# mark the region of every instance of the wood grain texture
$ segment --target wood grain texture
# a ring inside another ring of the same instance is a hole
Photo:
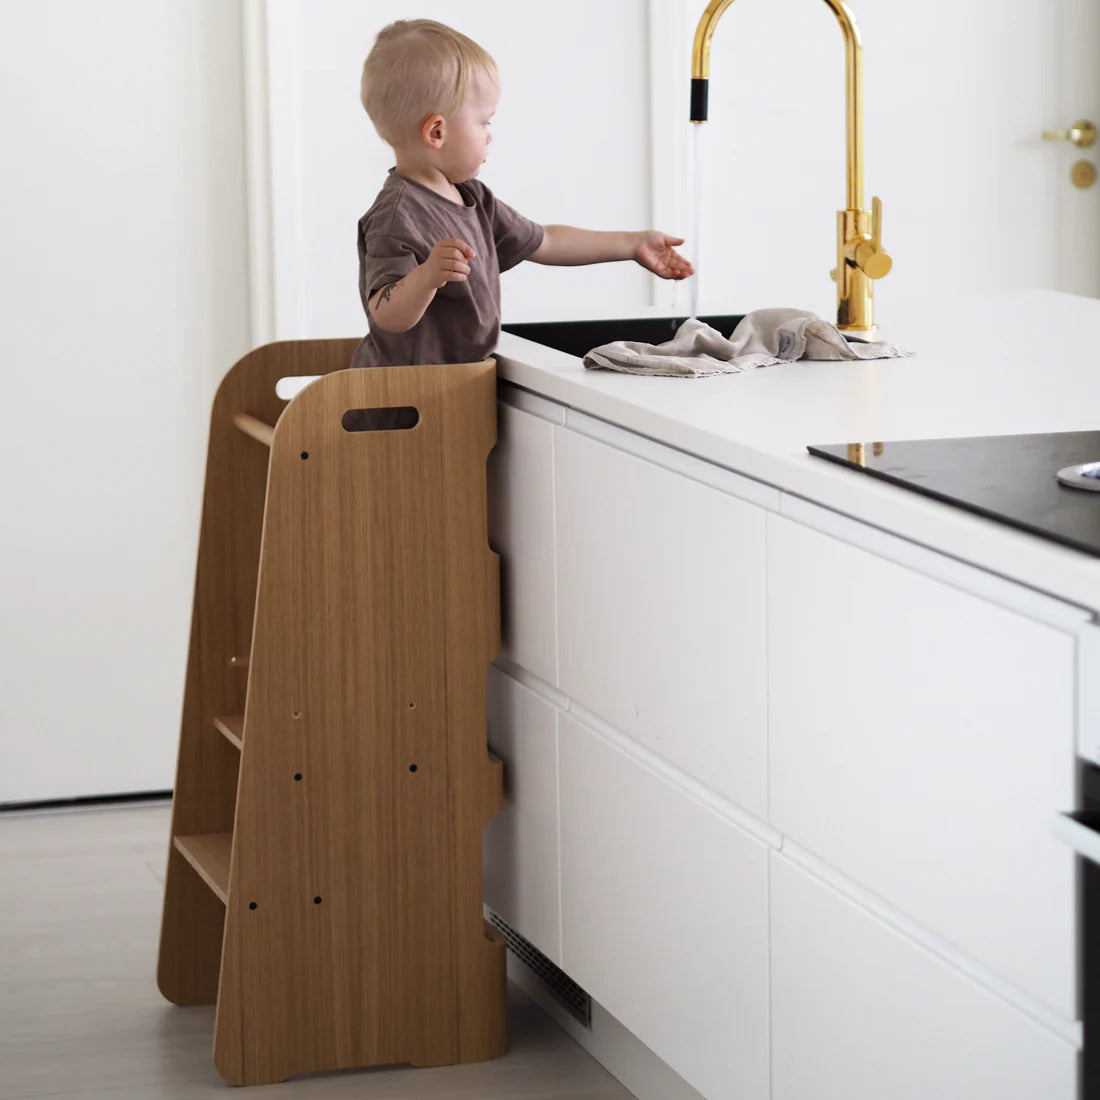
[[[224,905],[227,901],[232,837],[230,833],[190,835],[173,837],[173,845]]]
[[[218,996],[220,956],[224,931],[225,904],[196,872],[179,850],[172,845],[165,874],[161,945],[156,982],[161,992],[176,1004],[186,1006],[215,1004]]]
[[[214,726],[235,748],[239,750],[242,746],[244,715],[215,717]]]
[[[497,435],[495,366],[477,376],[477,392],[468,380],[441,370],[440,381],[443,388],[441,443],[444,469],[449,472],[443,502],[447,669],[446,707],[453,788],[451,813],[455,834],[451,855],[455,900],[453,915],[458,944],[481,947],[456,952],[458,995],[471,1003],[499,1006],[495,1029],[479,1014],[459,1012],[458,1061],[484,1060],[504,1053],[505,948],[502,940],[487,945],[482,937],[483,831],[487,822],[503,805],[503,769],[499,758],[487,754],[487,670],[500,649],[499,556],[488,546],[487,461]]]
[[[266,446],[271,447],[274,434],[273,426],[262,421],[255,417],[241,413],[236,413],[232,418],[234,425],[242,432]]]
[[[209,477],[195,614],[203,722],[189,726],[208,756],[191,749],[187,764],[208,765],[224,749],[205,801],[184,796],[184,739],[173,834],[223,833],[233,816],[225,754],[239,757],[239,780],[215,1026],[215,1066],[233,1084],[259,1084],[317,1070],[397,1063],[439,1065],[495,1058],[507,1049],[504,942],[482,923],[481,830],[501,803],[501,765],[486,750],[485,681],[499,642],[498,561],[486,542],[486,461],[497,436],[494,363],[326,372],[324,351],[350,356],[349,341],[303,343],[311,354],[278,361],[280,344],[253,354],[264,386],[285,374],[323,374],[282,413],[257,400],[231,408],[225,421],[250,482],[215,460],[215,430],[211,442]],[[233,412],[275,423],[259,547],[255,542],[257,468],[239,448],[267,454],[233,427]],[[345,410],[416,406],[419,423],[405,431],[345,431],[340,422]],[[246,701],[229,657],[249,650],[241,635],[250,587],[256,594]],[[225,718],[244,710],[240,753],[224,735]],[[210,527],[233,536],[226,544],[207,540]],[[233,574],[233,581],[203,571],[211,562]],[[200,966],[203,989],[209,989],[208,960]],[[233,484],[240,507],[232,509],[226,484]]]
[[[287,375],[327,373],[346,368],[357,341],[351,340],[283,342],[252,351],[229,370],[218,390],[212,406],[189,650],[173,806],[172,835],[228,833],[233,827],[239,753],[213,726],[215,716],[244,713],[246,677],[230,660],[250,652],[269,451],[234,426],[233,415],[240,413],[275,424],[287,403],[275,395],[276,381]],[[166,999],[182,1005],[212,1003],[217,989],[225,910],[178,852],[169,850],[157,982]]]

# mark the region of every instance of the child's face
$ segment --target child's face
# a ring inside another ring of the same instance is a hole
[[[442,168],[453,184],[476,177],[487,156],[488,147],[492,140],[491,123],[500,95],[499,85],[485,72],[479,70],[472,80],[464,102],[448,120],[442,152]]]

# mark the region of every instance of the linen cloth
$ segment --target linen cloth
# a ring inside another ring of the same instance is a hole
[[[631,341],[617,341],[592,349],[583,359],[588,369],[608,369],[627,373],[690,377],[699,377],[739,372],[799,359],[822,360],[857,360],[904,357],[911,354],[892,344],[881,342],[848,342],[835,326],[810,312],[787,308],[772,308],[754,311],[745,316],[728,337],[695,317],[684,321],[671,340],[657,345]]]

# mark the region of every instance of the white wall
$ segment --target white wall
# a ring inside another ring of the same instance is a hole
[[[4,212],[4,259],[0,267],[3,398],[0,495],[0,803],[171,787],[177,745],[210,398],[217,379],[248,347],[240,13],[235,0],[37,0],[5,5],[0,50],[0,207]]]
[[[376,135],[357,98],[361,65],[379,29],[393,19],[421,17],[445,21],[480,42],[496,58],[502,74],[502,97],[494,124],[494,141],[480,178],[504,200],[537,221],[573,223],[592,228],[646,228],[650,222],[648,90],[648,63],[644,0],[563,0],[553,5],[506,3],[502,0],[473,0],[460,6],[438,0],[397,0],[385,6],[349,0],[269,0],[268,11],[270,85],[276,102],[271,115],[273,176],[281,197],[274,226],[279,335],[318,337],[357,334],[366,330],[357,290],[356,223],[381,186],[393,155]],[[564,270],[526,264],[503,276],[502,305],[506,321],[592,309],[595,301],[616,312],[646,302],[650,277],[633,263]]]

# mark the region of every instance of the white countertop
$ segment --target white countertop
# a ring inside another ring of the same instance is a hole
[[[977,297],[954,305],[954,317],[939,318],[913,304],[907,321],[894,321],[884,336],[917,354],[905,359],[846,362],[798,361],[742,374],[696,379],[645,377],[585,369],[580,359],[503,332],[496,355],[499,377],[547,398],[1089,609],[1100,613],[1100,560],[809,455],[807,444],[1100,430],[1100,301],[1051,291],[1020,291]]]

